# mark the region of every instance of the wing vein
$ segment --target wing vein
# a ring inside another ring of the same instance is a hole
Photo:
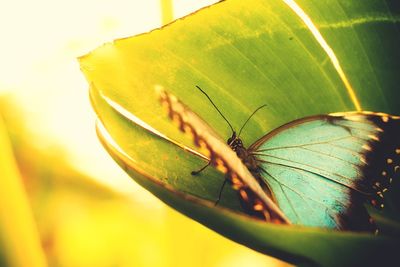
[[[301,149],[306,150],[311,152],[329,157],[335,159],[339,160],[345,163],[347,163],[355,167],[356,168],[360,168],[361,166],[357,164],[339,157],[326,153],[316,150],[300,146],[302,147],[289,147],[285,149]],[[272,156],[272,155],[264,153],[253,152],[252,155],[259,156],[267,156],[265,157]],[[357,153],[358,154],[352,154],[355,156],[359,156],[357,157],[361,156]]]
[[[256,159],[257,161],[258,162],[275,165],[288,167],[291,168],[300,170],[314,174],[319,176],[336,183],[346,187],[350,189],[354,190],[363,194],[365,194],[365,192],[360,191],[360,190],[342,182],[335,180],[325,175],[318,173],[315,172],[311,170],[306,169],[299,167],[287,165],[285,164],[268,161],[266,160]],[[342,177],[344,178],[351,181],[351,179],[346,177]],[[338,176],[340,176],[339,174]]]
[[[307,199],[308,199],[328,209],[328,210],[332,209],[332,208],[324,203],[312,198],[307,195],[300,192],[296,190],[284,183],[277,180],[274,176],[267,172],[263,169],[266,173],[280,185],[282,190],[285,195],[285,196],[289,201],[294,212],[297,214],[291,203],[290,199],[287,196],[285,192],[282,188],[282,186],[286,187],[289,190],[293,192],[303,199],[305,203],[309,206],[309,207],[311,211],[311,207],[307,201],[304,200]]]

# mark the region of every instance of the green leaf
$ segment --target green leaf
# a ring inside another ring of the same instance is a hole
[[[225,177],[210,167],[198,177],[192,177],[190,173],[206,164],[205,159],[182,147],[193,147],[192,141],[180,132],[167,118],[159,103],[154,89],[158,84],[175,95],[206,121],[225,139],[230,135],[230,129],[194,85],[199,85],[206,91],[237,130],[253,110],[265,103],[268,107],[255,115],[244,130],[242,137],[247,146],[269,131],[291,120],[313,114],[354,110],[360,105],[362,109],[399,114],[400,80],[400,36],[399,32],[400,6],[394,1],[297,1],[298,5],[316,26],[328,46],[324,48],[302,18],[296,13],[292,1],[226,0],[152,32],[106,44],[80,59],[81,68],[91,85],[91,100],[99,119],[99,137],[110,154],[137,182],[174,208],[231,239],[257,250],[293,263],[307,265],[338,266],[371,265],[391,262],[395,257],[394,249],[400,245],[399,239],[391,234],[376,236],[363,233],[341,232],[295,226],[283,226],[260,222],[245,215],[241,210],[236,192],[226,186],[219,206],[213,206]],[[326,52],[332,50],[338,61],[339,69],[335,59]]]

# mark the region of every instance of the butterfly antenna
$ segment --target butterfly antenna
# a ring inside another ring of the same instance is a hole
[[[264,105],[263,105],[259,107],[250,115],[241,128],[239,132],[238,137],[239,137],[243,129],[248,122],[256,112],[263,108],[267,106],[265,103]]]
[[[196,85],[196,86],[208,99],[214,107],[226,122],[227,122],[233,133],[235,132],[232,126],[226,118],[221,112],[211,99],[206,92],[202,90],[199,86]]]

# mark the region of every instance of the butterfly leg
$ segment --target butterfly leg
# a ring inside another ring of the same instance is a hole
[[[222,193],[225,186],[228,180],[229,179],[224,179],[224,181],[220,189],[219,195],[218,198],[215,203],[215,206],[217,206],[222,196]]]
[[[210,160],[207,164],[200,169],[196,171],[192,171],[191,174],[193,175],[197,175],[205,169],[211,164],[211,162]]]

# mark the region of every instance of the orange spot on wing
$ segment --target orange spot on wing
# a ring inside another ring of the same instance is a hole
[[[244,190],[240,190],[239,192],[241,197],[246,201],[248,201],[249,197],[248,199],[248,195],[246,191]]]
[[[263,209],[263,205],[259,203],[258,203],[254,205],[253,208],[255,211],[262,211]]]

